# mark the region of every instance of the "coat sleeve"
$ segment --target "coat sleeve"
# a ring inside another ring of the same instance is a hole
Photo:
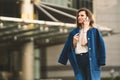
[[[70,33],[65,43],[64,48],[63,48],[59,58],[58,61],[60,63],[66,65],[68,60],[68,55],[70,51],[70,45],[71,47],[70,43],[71,44],[72,37],[71,33]]]
[[[98,65],[102,66],[106,64],[106,52],[105,45],[102,35],[98,29],[97,32],[97,53]]]

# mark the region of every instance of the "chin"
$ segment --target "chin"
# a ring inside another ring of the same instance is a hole
[[[78,21],[80,24],[84,22],[82,21]]]
[[[79,24],[82,24],[84,22],[79,22]]]

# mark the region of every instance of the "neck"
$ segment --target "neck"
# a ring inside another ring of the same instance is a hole
[[[81,28],[83,29],[87,29],[91,28],[90,24],[89,26],[86,26],[82,25]]]

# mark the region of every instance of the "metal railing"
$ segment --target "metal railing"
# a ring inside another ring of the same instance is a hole
[[[23,19],[19,18],[7,17],[0,16],[0,21],[1,23],[5,21],[8,21],[20,23],[33,24],[45,25],[50,26],[60,26],[58,27],[63,26],[67,28],[72,28],[76,27],[76,24],[69,23],[57,22],[49,21],[37,20],[33,20]]]

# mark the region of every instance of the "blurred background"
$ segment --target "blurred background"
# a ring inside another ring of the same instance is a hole
[[[58,63],[57,61],[69,32],[74,28],[76,27],[75,23],[76,17],[76,13],[79,8],[85,7],[89,9],[93,12],[96,22],[96,27],[100,30],[102,34],[106,44],[107,54],[107,62],[106,66],[102,68],[102,71],[101,80],[120,80],[120,26],[120,9],[119,11],[120,5],[119,6],[120,0],[112,0],[108,1],[104,0],[0,0],[0,80],[75,80],[73,71],[69,63],[65,66]]]

